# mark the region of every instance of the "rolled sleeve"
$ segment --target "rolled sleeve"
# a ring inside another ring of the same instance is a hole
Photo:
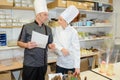
[[[26,31],[25,26],[23,26],[19,36],[18,41],[26,42]]]

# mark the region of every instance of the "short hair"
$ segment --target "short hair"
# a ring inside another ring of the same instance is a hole
[[[80,13],[78,13],[78,15],[70,22],[78,22],[80,19]]]

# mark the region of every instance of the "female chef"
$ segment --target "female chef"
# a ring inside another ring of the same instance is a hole
[[[63,13],[59,16],[58,21],[58,22],[60,26],[56,28],[54,40],[54,42],[57,54],[58,54],[57,63],[56,69],[56,73],[60,73],[65,74],[69,72],[67,71],[73,71],[75,75],[76,74],[79,74],[80,72],[80,45],[77,32],[74,28],[70,26],[70,23],[77,18],[79,18],[76,16],[80,15],[79,10],[74,6],[73,5],[69,6],[65,11],[61,12]]]

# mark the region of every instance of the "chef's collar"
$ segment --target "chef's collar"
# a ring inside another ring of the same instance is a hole
[[[38,22],[35,20],[34,22],[39,26]],[[44,24],[41,25],[41,26],[42,27]]]
[[[34,22],[38,25],[38,22],[35,20]]]
[[[69,25],[64,29],[67,30],[72,26]]]

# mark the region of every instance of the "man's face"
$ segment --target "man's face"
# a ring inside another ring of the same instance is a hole
[[[48,19],[48,13],[46,12],[42,12],[38,14],[37,17],[38,20],[43,23]]]

